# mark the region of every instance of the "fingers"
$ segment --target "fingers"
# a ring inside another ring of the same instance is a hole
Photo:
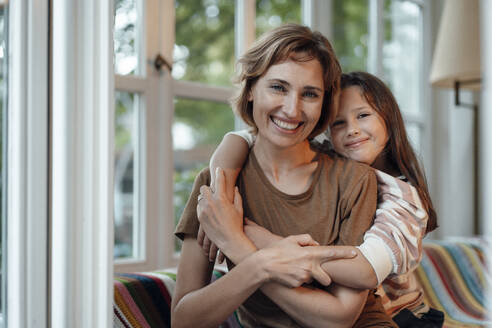
[[[219,250],[218,256],[217,259],[218,263],[221,264],[224,262],[225,258],[225,256],[223,252]]]
[[[313,279],[317,280],[320,283],[325,286],[329,286],[330,285],[332,281],[330,276],[319,266],[315,266],[312,270],[311,274],[312,274]]]
[[[319,246],[319,243],[312,238],[309,234],[303,234],[299,235],[289,236],[288,238],[293,240],[299,244],[301,246]]]
[[[234,194],[234,206],[237,211],[241,214],[241,216],[243,215],[242,198],[239,192],[238,187],[235,187]]]
[[[205,233],[201,225],[200,224],[197,236],[197,241],[199,245],[203,247],[203,243],[205,235]]]
[[[211,188],[205,185],[203,185],[200,187],[200,191],[199,200],[200,200],[204,198],[208,198],[211,197],[212,193]]]
[[[214,263],[217,255],[218,250],[217,246],[213,243],[212,242],[210,247],[209,254],[209,261]]]
[[[226,190],[225,175],[223,170],[219,167],[217,167],[215,173],[215,178],[216,176],[215,183],[216,187],[215,191],[218,195],[222,195],[226,196]]]
[[[209,238],[205,235],[203,243],[202,248],[204,252],[207,257],[209,256],[211,242]]]
[[[342,259],[349,259],[354,258],[357,254],[357,252],[351,247],[335,246],[329,247],[331,246],[327,246],[325,247],[321,247],[316,250],[320,251],[324,254],[320,254],[320,263],[322,263],[333,260]]]

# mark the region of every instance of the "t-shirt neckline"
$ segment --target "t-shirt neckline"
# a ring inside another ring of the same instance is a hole
[[[323,156],[320,156],[320,153],[316,156],[318,163],[316,170],[313,174],[313,178],[311,184],[308,189],[304,192],[299,194],[294,195],[288,194],[276,188],[269,180],[263,171],[257,159],[253,148],[252,148],[249,155],[254,169],[256,171],[264,185],[274,193],[286,199],[296,200],[305,198],[311,195],[319,179],[322,167],[324,165]]]

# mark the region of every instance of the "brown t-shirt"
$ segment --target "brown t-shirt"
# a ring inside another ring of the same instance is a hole
[[[372,225],[377,199],[377,184],[375,174],[368,166],[334,156],[319,153],[317,157],[318,165],[314,173],[311,187],[305,192],[298,195],[288,195],[275,188],[264,174],[256,158],[252,150],[238,178],[237,184],[243,199],[244,216],[263,226],[275,234],[285,236],[307,233],[322,245],[360,245],[365,231]],[[297,323],[259,290],[243,303],[237,311],[243,327],[300,327]],[[186,234],[197,236],[198,222],[196,214],[196,202],[200,186],[210,182],[210,172],[205,168],[198,176],[183,214],[175,232],[182,240]],[[385,313],[379,301],[371,291],[361,316],[355,325],[359,327],[392,327],[391,319]]]

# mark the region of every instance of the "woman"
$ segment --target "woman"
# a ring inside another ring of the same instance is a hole
[[[273,327],[334,327],[367,326],[394,327],[371,292],[366,302],[367,292],[336,285],[325,288],[315,284],[295,287],[313,277],[323,279],[319,265],[321,256],[316,257],[315,266],[310,262],[299,268],[299,263],[309,262],[313,253],[298,246],[316,244],[306,236],[287,238],[259,252],[243,231],[241,196],[243,201],[244,215],[278,235],[287,236],[306,232],[320,245],[359,245],[362,241],[362,235],[371,225],[376,205],[377,186],[374,173],[366,166],[316,152],[309,145],[309,139],[323,131],[334,115],[341,71],[330,44],[322,35],[303,26],[288,24],[272,31],[259,40],[241,59],[240,92],[235,105],[236,112],[257,131],[256,142],[240,175],[233,205],[220,202],[223,206],[213,207],[213,197],[225,197],[222,171],[218,173],[217,194],[212,195],[209,190],[204,190],[205,199],[198,203],[199,186],[209,183],[210,173],[205,169],[197,176],[192,194],[175,233],[184,240],[172,308],[173,326],[216,326],[237,308],[241,323],[246,327],[268,326]],[[196,213],[197,203],[201,222],[206,234],[236,266],[216,282],[209,284],[212,266],[196,241],[199,222]]]

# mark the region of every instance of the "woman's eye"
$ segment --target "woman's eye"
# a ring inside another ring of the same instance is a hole
[[[285,92],[286,90],[286,88],[282,85],[278,84],[274,84],[270,86],[270,88],[278,92]]]
[[[315,92],[310,91],[306,91],[304,94],[304,97],[311,98],[317,98],[318,96],[319,95]]]

